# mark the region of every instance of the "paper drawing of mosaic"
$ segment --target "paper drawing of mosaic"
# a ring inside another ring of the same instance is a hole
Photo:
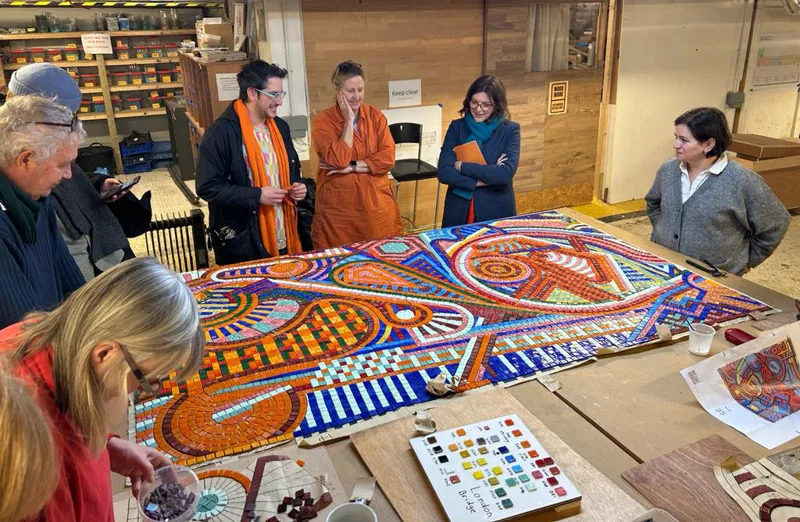
[[[800,409],[800,372],[795,351],[791,339],[787,339],[717,369],[732,397],[742,406],[770,422],[776,422]]]
[[[169,453],[176,460],[192,465],[324,431],[435,398],[425,391],[426,382],[444,372],[460,391],[558,369],[594,357],[599,348],[632,347],[657,340],[656,324],[667,324],[676,333],[686,331],[685,321],[719,323],[744,318],[749,312],[770,310],[765,304],[685,270],[555,211],[401,237],[367,242],[296,256],[210,270],[190,283],[198,299],[208,344],[202,370],[186,383],[166,382],[160,397],[135,405],[135,440]]]

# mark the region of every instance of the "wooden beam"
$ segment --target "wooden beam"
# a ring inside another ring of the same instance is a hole
[[[753,0],[753,8],[749,33],[747,46],[746,48],[744,65],[741,79],[739,85],[739,92],[744,92],[747,78],[751,52],[757,16],[758,6],[759,0]],[[733,124],[731,131],[733,134],[738,132],[741,116],[742,107],[735,109]]]
[[[609,120],[608,116],[611,106],[615,104],[616,85],[618,68],[617,67],[619,47],[619,37],[618,32],[622,26],[617,22],[621,19],[622,5],[622,0],[609,0],[605,33],[606,38],[602,45],[605,52],[604,61],[604,67],[601,104],[599,121],[594,186],[594,197],[604,200],[605,194],[603,190],[605,157],[607,145]]]
[[[118,175],[123,173],[123,165],[121,153],[119,145],[114,112],[111,100],[111,96],[105,58],[103,54],[98,54],[97,59],[98,73],[100,77],[100,82],[102,89],[105,107],[105,112],[107,119],[108,130],[114,155],[115,164]]]

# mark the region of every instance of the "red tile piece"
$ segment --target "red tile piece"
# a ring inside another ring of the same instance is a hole
[[[560,497],[564,496],[567,494],[566,490],[562,487],[559,487],[555,488],[555,493]]]
[[[460,478],[456,475],[452,475],[454,476],[450,476],[449,479],[451,484],[456,484],[460,483]]]
[[[545,459],[544,457],[544,464],[548,466],[550,466],[554,464],[554,460],[550,457],[546,457]]]
[[[522,436],[522,432],[518,429],[516,429],[512,431],[512,435],[516,436],[514,437],[518,437]]]
[[[536,466],[539,467],[543,467],[546,465],[545,460],[546,459],[537,459],[535,462]]]
[[[543,477],[543,473],[541,471],[537,470],[536,470],[532,472],[533,477],[536,479],[540,479]]]
[[[557,467],[554,466],[549,468],[549,471],[551,475],[559,475],[560,473],[560,469]]]
[[[558,484],[558,480],[554,477],[549,477],[547,478],[547,482],[550,486],[554,486]]]
[[[511,419],[506,419],[505,421],[505,425],[508,426],[512,426],[514,425],[514,421]]]

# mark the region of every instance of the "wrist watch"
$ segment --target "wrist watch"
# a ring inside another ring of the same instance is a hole
[[[353,160],[355,161],[351,161],[349,165],[354,169],[357,168],[357,161]]]

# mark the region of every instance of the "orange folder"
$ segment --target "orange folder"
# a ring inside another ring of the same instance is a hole
[[[456,146],[453,150],[455,153],[458,161],[472,163],[476,163],[482,165],[486,165],[486,162],[476,141],[473,140],[464,144]]]

